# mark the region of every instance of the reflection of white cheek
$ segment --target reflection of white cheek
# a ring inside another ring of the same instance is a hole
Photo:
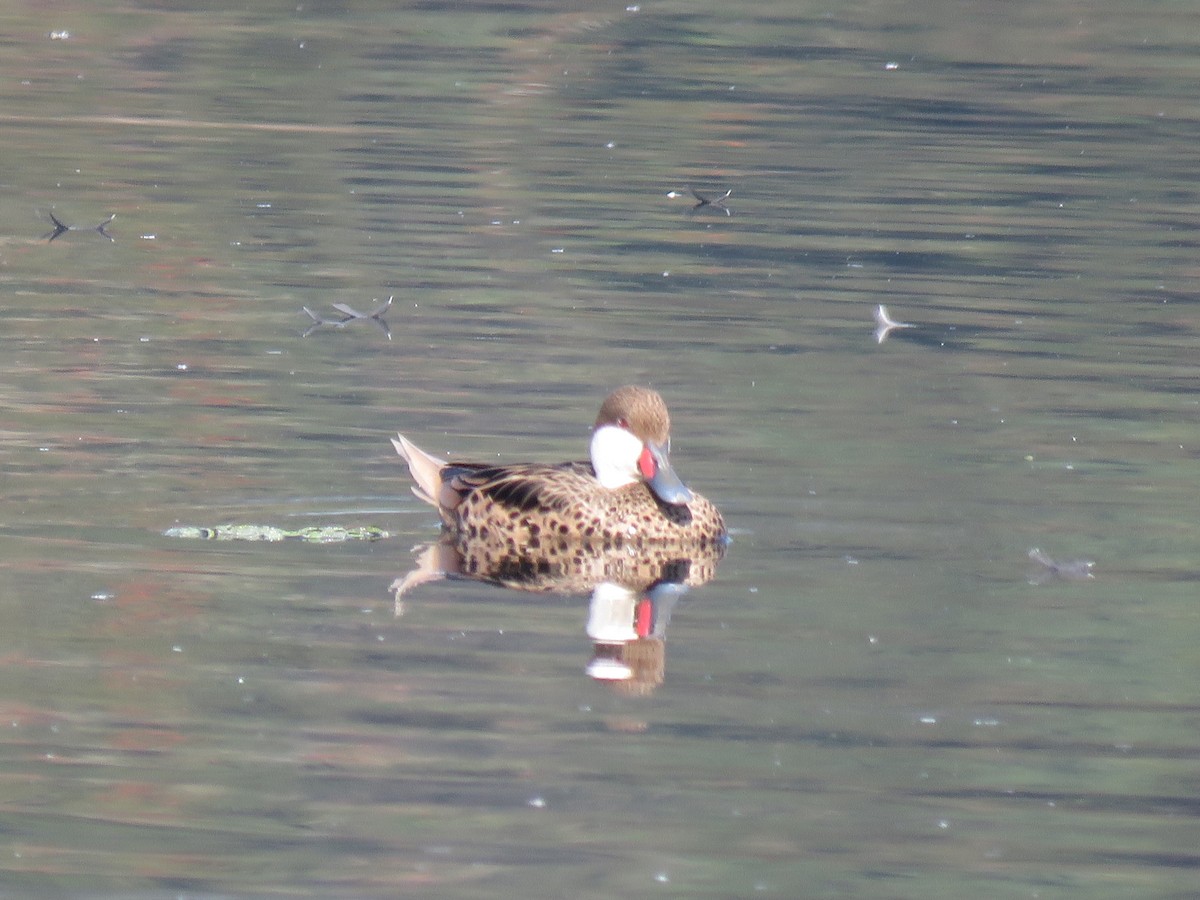
[[[639,481],[637,466],[643,447],[643,443],[627,430],[613,426],[603,426],[595,431],[591,443],[591,456],[593,467],[602,486],[612,489]]]
[[[637,633],[633,626],[638,595],[625,588],[609,582],[602,582],[595,587],[590,604],[586,633],[595,642],[622,643],[637,639]]]

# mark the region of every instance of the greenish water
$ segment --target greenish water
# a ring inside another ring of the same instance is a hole
[[[1194,154],[1200,75],[1200,14],[1181,4],[648,4],[602,8],[539,4],[158,5],[22,7],[0,25],[6,202],[0,206],[0,606],[6,626],[0,640],[0,890],[16,896],[1191,897],[1197,880],[1197,443]],[[602,396],[624,381],[653,383],[672,405],[676,469],[722,509],[736,536],[712,583],[686,594],[671,616],[664,684],[649,697],[626,697],[588,679],[587,601],[450,581],[419,587],[396,618],[388,587],[436,531],[436,516],[413,498],[387,437],[398,428],[432,451],[503,460],[578,458]],[[164,529],[227,522],[383,527],[396,538],[327,544],[174,541]],[[367,311],[391,294],[390,339],[369,320],[301,335],[336,302]],[[1093,580],[1040,582],[1028,549],[1096,562]],[[876,344],[872,314],[880,302],[914,327]],[[728,198],[729,214],[686,200],[687,187]],[[47,241],[51,213],[77,229]]]

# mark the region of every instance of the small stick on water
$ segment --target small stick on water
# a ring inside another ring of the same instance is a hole
[[[383,317],[392,304],[394,296],[389,296],[388,300],[378,306],[368,313],[360,313],[345,303],[332,303],[333,308],[344,314],[348,317],[342,320],[342,324],[349,321],[362,319],[373,320],[384,332],[390,341],[391,337],[390,329]]]
[[[1038,548],[1032,548],[1028,554],[1030,559],[1043,568],[1029,579],[1031,584],[1040,584],[1056,579],[1075,581],[1095,579],[1092,570],[1095,565],[1094,561],[1083,559],[1056,561]]]
[[[723,210],[728,217],[732,213],[724,203],[731,195],[732,189],[727,190],[725,193],[718,197],[709,197],[702,194],[689,186],[688,190],[697,201],[692,210],[698,210],[704,207],[710,207]]]
[[[115,218],[115,213],[109,215],[109,217],[94,228],[98,233],[105,237],[111,242],[115,241],[114,237],[107,231],[107,227]]]
[[[309,316],[313,323],[301,336],[305,338],[322,326],[339,327],[343,327],[351,318],[336,320],[326,319],[315,313],[304,305],[301,310]]]
[[[915,328],[914,324],[892,320],[885,305],[879,304],[874,316],[877,327],[874,333],[878,344],[882,344],[893,330],[900,329]]]
[[[53,230],[42,236],[48,243],[52,242],[66,232],[79,230],[75,226],[67,225],[57,218],[53,212],[47,212],[54,226]],[[111,242],[116,240],[108,231],[107,227],[115,218],[115,212],[101,223],[91,229],[99,233]]]
[[[49,216],[54,226],[52,231],[43,236],[48,242],[52,242],[64,233],[73,229],[62,222],[50,211]]]
[[[394,296],[389,296],[388,300],[378,306],[369,312],[363,313],[344,303],[334,303],[330,305],[344,316],[340,319],[326,319],[306,307],[301,308],[307,314],[313,323],[301,336],[306,337],[322,326],[341,328],[351,321],[362,320],[370,320],[375,322],[391,341],[391,334],[390,329],[383,317],[392,304]]]
[[[706,207],[722,210],[727,216],[731,216],[731,212],[725,203],[732,194],[732,189],[717,197],[709,197],[688,186],[687,190],[697,202],[689,211],[689,214]],[[667,197],[673,199],[685,196],[680,191],[672,190],[667,193]]]

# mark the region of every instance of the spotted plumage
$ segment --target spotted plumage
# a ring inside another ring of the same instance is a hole
[[[543,559],[551,563],[576,557],[582,544],[589,548],[585,556],[612,551],[649,552],[654,565],[670,563],[683,550],[723,548],[728,540],[722,516],[709,501],[685,487],[669,464],[669,415],[660,394],[646,388],[628,385],[611,393],[602,406],[593,431],[590,462],[497,465],[440,461],[400,435],[392,442],[411,470],[415,494],[438,509],[447,531],[456,536],[466,558],[485,570],[503,565],[503,560]]]
[[[649,590],[654,584],[669,583],[695,588],[712,580],[726,545],[722,541],[686,546],[663,544],[626,545],[621,550],[599,543],[577,541],[515,552],[493,542],[449,535],[422,548],[417,568],[396,580],[392,587],[398,598],[415,586],[446,577],[464,577],[485,581],[528,592],[549,592],[584,595],[592,593],[599,584],[606,582],[625,586],[635,591]]]

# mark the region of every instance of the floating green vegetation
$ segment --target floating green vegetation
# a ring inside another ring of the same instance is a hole
[[[281,541],[291,539],[317,543],[326,543],[359,540],[375,541],[391,537],[387,531],[373,526],[346,527],[338,526],[312,526],[291,530],[266,525],[244,524],[224,524],[210,527],[178,526],[165,530],[164,537],[208,540]]]

